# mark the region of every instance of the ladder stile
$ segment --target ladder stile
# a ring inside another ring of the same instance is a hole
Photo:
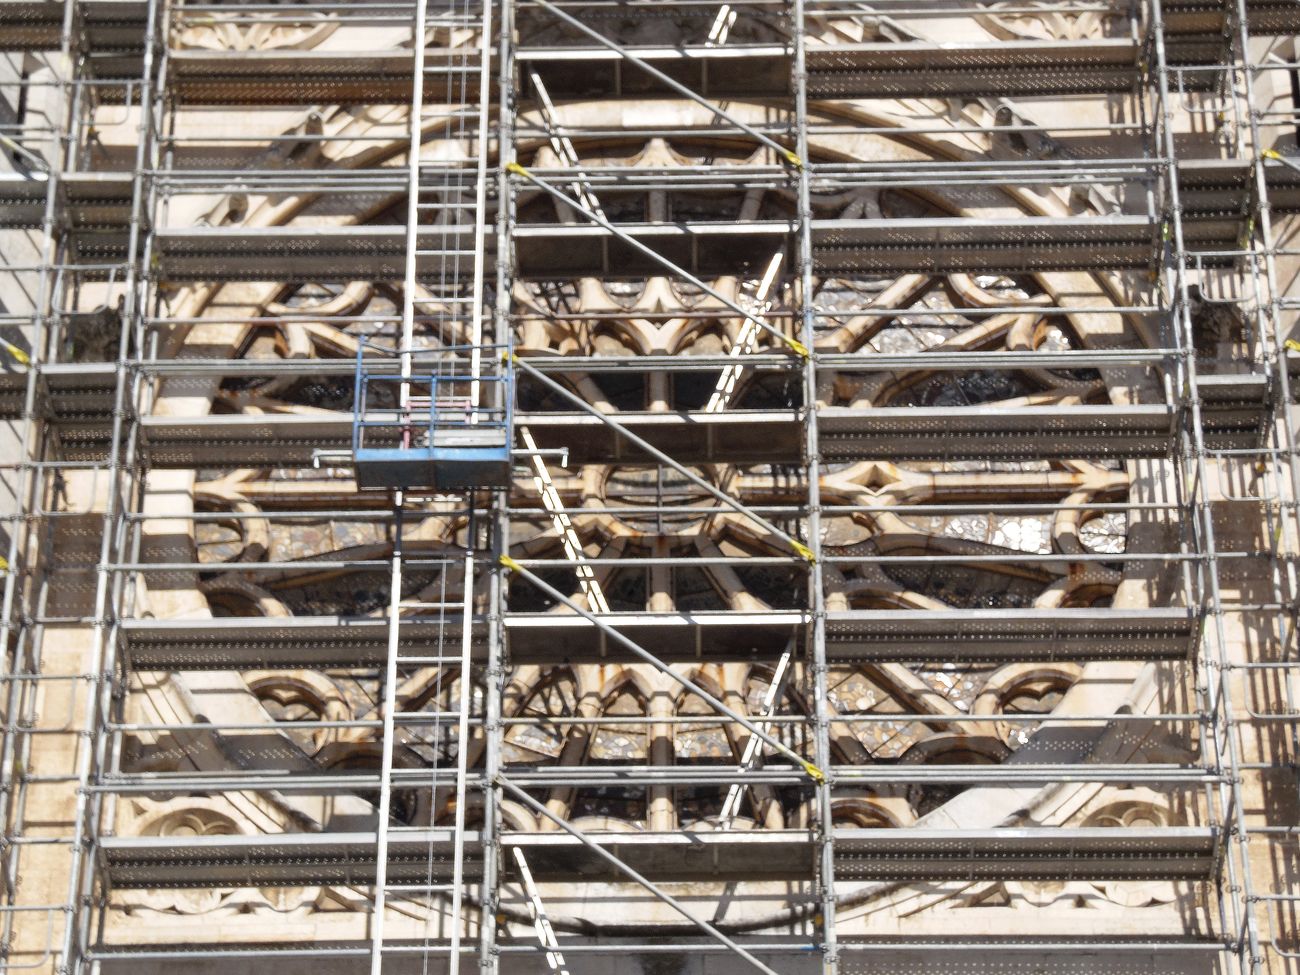
[[[423,592],[405,597],[402,530],[406,505],[427,494],[463,494],[508,483],[512,391],[496,364],[503,358],[495,348],[485,355],[483,280],[487,163],[481,151],[475,169],[421,161],[421,147],[430,122],[456,127],[457,134],[486,144],[491,124],[488,45],[493,31],[493,5],[466,0],[416,0],[412,21],[412,80],[408,135],[405,252],[400,334],[395,350],[362,342],[358,347],[352,459],[359,487],[390,490],[393,504],[393,551],[389,581],[388,634],[383,687],[380,786],[377,806],[374,911],[370,940],[370,971],[379,975],[399,944],[388,928],[387,907],[393,901],[424,902],[426,911],[424,952],[446,949],[448,975],[458,975],[464,924],[465,838],[475,606],[475,532],[472,525],[464,552],[441,561],[442,597]],[[404,737],[433,747],[433,773],[421,779],[403,776],[400,789],[425,791],[435,818],[445,796],[452,804],[452,830],[430,829],[424,877],[406,863],[397,882],[392,881],[393,817],[399,728]],[[455,670],[459,678],[450,702],[436,694],[428,710],[398,715],[398,686],[415,670],[434,667],[440,689],[447,687],[444,676]],[[425,70],[429,29],[479,30],[475,46],[457,49],[458,59],[433,73]],[[402,646],[401,622],[413,620],[438,623],[437,643],[431,652]],[[442,234],[456,236],[457,247],[434,248],[422,242],[421,218],[438,220]],[[443,304],[417,293],[425,280],[455,298]],[[455,748],[454,788],[437,766]],[[463,580],[460,598],[448,598],[447,578],[458,569]],[[469,342],[444,345],[446,336],[468,323]],[[397,352],[397,371],[369,364]],[[428,934],[445,904],[445,935]],[[459,650],[443,633],[460,625]],[[471,175],[476,186],[471,206],[465,195]],[[472,247],[465,246],[465,233],[473,233]]]

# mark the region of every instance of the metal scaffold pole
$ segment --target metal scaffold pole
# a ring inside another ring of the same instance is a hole
[[[30,747],[25,734],[34,722],[37,698],[29,681],[22,679],[40,674],[42,628],[38,623],[44,586],[36,582],[42,569],[36,564],[45,527],[39,520],[19,520],[15,509],[0,559],[0,575],[3,579],[0,621],[5,685],[0,690],[4,720],[0,741],[0,814],[5,843],[0,851],[0,884],[4,891],[4,916],[0,932],[0,971],[8,971],[17,928],[22,847],[18,841],[26,815],[23,805],[26,791],[18,772]],[[59,333],[57,312],[64,284],[60,254],[64,251],[59,210],[61,179],[74,148],[68,133],[72,130],[79,101],[84,54],[74,38],[78,17],[77,0],[63,0],[58,47],[52,58],[57,88],[53,113],[60,126],[54,137],[46,167],[40,227],[40,266],[31,311],[28,352],[8,340],[0,343],[0,362],[8,360],[25,368],[16,457],[23,461],[42,459],[47,432],[37,415],[43,370]],[[33,464],[16,473],[11,499],[30,513],[44,508],[48,489],[47,472]],[[51,939],[59,913],[65,926],[72,926],[72,919],[55,905],[46,905]],[[5,137],[5,149],[17,146]]]
[[[824,565],[822,545],[820,478],[821,474],[818,429],[818,369],[812,235],[812,202],[811,181],[816,170],[808,140],[809,128],[806,53],[807,24],[804,0],[794,0],[793,19],[794,48],[793,79],[799,157],[804,161],[797,171],[798,225],[798,297],[803,345],[812,353],[804,360],[804,391],[806,414],[805,439],[807,498],[806,543],[812,553],[808,578],[808,597],[811,615],[809,664],[812,675],[812,722],[815,764],[829,773],[816,784],[818,823],[818,868],[816,878],[821,934],[822,965],[825,975],[835,975],[840,970],[836,931],[835,842],[832,803],[834,780],[830,742],[828,681]]]
[[[493,505],[487,520],[491,536],[492,565],[485,569],[488,580],[486,611],[488,617],[486,661],[483,670],[484,687],[482,821],[480,829],[483,863],[480,916],[478,964],[480,975],[497,975],[501,968],[498,921],[505,863],[501,839],[502,790],[497,783],[502,767],[502,748],[506,731],[502,711],[507,679],[504,620],[507,607],[506,571],[499,558],[510,551],[510,498],[508,492],[493,494]],[[510,245],[514,222],[514,202],[506,166],[515,159],[514,128],[518,94],[515,87],[514,40],[516,3],[512,0],[503,0],[498,10],[497,37],[496,167],[490,176],[495,183],[497,203],[493,319],[493,340],[509,348],[511,341],[510,307],[513,278]],[[487,157],[487,143],[480,146],[481,157]]]

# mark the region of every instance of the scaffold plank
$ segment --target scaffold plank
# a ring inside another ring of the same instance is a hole
[[[717,276],[744,273],[760,274],[775,254],[792,243],[795,225],[786,221],[755,221],[741,224],[686,221],[678,223],[619,223],[618,228],[681,268],[700,276]],[[577,277],[632,277],[664,274],[662,265],[622,241],[602,227],[586,223],[564,224],[518,225],[512,235],[516,256],[516,275],[525,279],[563,279]]]
[[[1172,442],[1174,413],[1164,406],[1095,406],[1054,407],[892,408],[870,409],[831,407],[820,409],[823,456],[834,461],[878,457],[893,459],[947,459],[968,458],[1031,459],[1165,456]],[[351,444],[351,419],[343,414],[214,414],[198,417],[142,416],[141,444],[154,466],[166,468],[220,465],[298,465],[310,463],[316,450],[346,450]],[[798,463],[805,431],[797,410],[713,412],[619,413],[617,421],[682,463]],[[586,413],[517,413],[517,422],[529,426],[540,449],[569,449],[571,463],[649,463],[649,457],[599,419]]]
[[[133,670],[203,670],[275,668],[376,667],[385,661],[389,622],[382,617],[314,616],[310,617],[232,617],[205,619],[125,619],[117,631],[125,666]],[[461,621],[459,615],[404,618],[398,627],[399,657],[460,653]],[[476,657],[485,655],[486,621],[474,621],[472,647]]]
[[[771,663],[807,625],[810,617],[800,611],[738,612],[717,611],[693,613],[607,613],[600,618],[666,662],[700,660],[729,661],[753,660]],[[511,661],[516,664],[601,663],[635,662],[633,656],[593,624],[579,616],[544,613],[510,613],[504,624]]]
[[[154,465],[161,467],[188,467],[218,464],[297,465],[310,463],[315,450],[345,450],[351,447],[352,418],[345,414],[239,415],[212,415],[188,418],[150,416],[141,418],[142,445]],[[736,463],[791,462],[798,459],[804,430],[796,411],[736,411],[713,414],[659,413],[619,413],[618,421],[683,463]],[[597,418],[584,414],[517,412],[515,421],[530,428],[540,449],[568,448],[572,463],[646,463],[646,456]]]
[[[59,230],[63,232],[80,230],[123,229],[129,224],[133,180],[128,173],[68,173],[59,175],[58,188]],[[10,172],[0,174],[0,228],[33,229],[42,227],[48,184],[44,179],[34,179]]]
[[[404,273],[406,233],[402,226],[214,227],[161,228],[154,233],[155,274],[162,280],[183,281],[236,280],[279,280],[301,282],[340,279],[401,279]],[[416,276],[428,274],[467,278],[472,269],[474,254],[472,231],[454,227],[427,227],[418,231]]]
[[[1205,880],[1212,875],[1218,855],[1217,830],[1197,827],[1121,828],[1030,827],[983,829],[887,829],[835,830],[836,877],[845,880],[894,880],[921,881],[1010,879],[1095,880],[1155,879],[1174,880]]]
[[[136,52],[134,76],[139,76],[138,57],[146,22],[148,3],[143,0],[76,0],[77,25],[83,33],[84,45],[92,52]],[[53,51],[60,47],[65,4],[62,0],[6,0],[0,3],[0,51]],[[121,76],[132,76],[127,69]]]
[[[865,610],[828,612],[825,627],[828,659],[846,662],[1011,662],[1133,660],[1185,660],[1193,649],[1197,627],[1197,615],[1183,608],[1129,609],[1101,609],[959,610],[937,611],[909,610]]]
[[[1002,41],[956,45],[917,41],[809,46],[806,53],[809,97],[819,99],[842,98],[891,98],[903,96],[1049,95],[1127,92],[1138,82],[1141,46],[1129,38],[1069,41]]]
[[[1203,35],[1223,48],[1226,27],[1231,29],[1236,20],[1235,4],[1224,0],[1171,0],[1162,5],[1164,16],[1166,33],[1176,35]],[[1246,0],[1246,13],[1248,29],[1253,36],[1300,34],[1300,7],[1288,0]],[[1206,58],[1202,63],[1212,63],[1213,59]]]
[[[1139,879],[1198,880],[1210,877],[1218,851],[1216,830],[1196,827],[1126,828],[1033,827],[959,830],[923,829],[837,829],[833,840],[837,875],[847,880],[1073,879],[1106,880]],[[298,833],[174,838],[165,836],[102,837],[99,849],[111,884],[117,889],[365,884],[374,879],[374,833]],[[811,876],[816,847],[812,834],[797,830],[589,833],[589,838],[656,883],[795,880]],[[557,832],[503,833],[503,845],[523,849],[539,882],[610,882],[622,879],[612,866],[567,834]],[[449,830],[394,830],[389,841],[389,881],[446,881],[450,876],[452,840]],[[466,834],[466,877],[476,879],[482,868],[476,833]]]
[[[1132,609],[1028,610],[853,610],[827,613],[826,634],[828,659],[845,663],[931,661],[1007,662],[1186,659],[1194,643],[1196,615],[1178,608]],[[118,630],[124,662],[134,670],[252,669],[262,667],[373,667],[385,658],[386,623],[382,618],[317,617],[239,617],[196,620],[127,619]],[[772,662],[807,626],[810,618],[802,611],[731,612],[712,611],[691,613],[608,613],[602,619],[665,661]],[[592,623],[576,615],[511,612],[503,623],[512,664],[633,663],[631,655]],[[440,637],[450,650],[459,641],[459,617],[444,619],[411,617],[399,626],[400,650],[406,656],[438,652]],[[485,622],[475,624],[475,657],[484,653]]]
[[[1109,405],[1005,408],[977,405],[966,407],[951,407],[858,409],[847,407],[829,407],[818,410],[822,454],[827,460],[845,460],[870,457],[894,460],[992,459],[998,460],[1165,456],[1173,447],[1175,412],[1160,405],[1113,406]]]
[[[311,105],[325,103],[401,104],[411,101],[414,58],[409,50],[377,51],[334,51],[277,49],[246,51],[182,50],[170,54],[170,90],[180,103],[191,105]],[[467,59],[475,56],[475,49],[456,50],[431,48],[424,52],[425,103],[466,104],[478,100],[478,72]]]
[[[816,271],[825,274],[862,274],[922,272],[1024,272],[1054,270],[1114,269],[1150,266],[1155,260],[1158,228],[1145,217],[1127,216],[1054,218],[1025,216],[1012,218],[980,218],[944,217],[858,220],[844,219],[812,222],[813,258]]]
[[[115,403],[117,376],[115,363],[105,362],[40,363],[37,390],[37,412],[44,419],[60,426],[60,435],[74,435],[86,440],[93,439],[97,431],[106,437]],[[20,418],[24,409],[27,371],[0,371],[0,419],[10,420]]]
[[[1204,371],[1198,377],[1196,386],[1201,408],[1201,426],[1206,445],[1215,450],[1248,449],[1259,446],[1267,436],[1273,387],[1269,376],[1261,373],[1219,373]]]
[[[788,97],[791,93],[790,75],[793,58],[789,48],[782,45],[730,44],[723,46],[686,45],[671,47],[628,46],[626,50],[705,98],[759,98]],[[626,61],[619,53],[595,45],[556,47],[523,47],[516,52],[516,60],[538,71],[552,97],[563,99],[655,96],[673,94],[667,85]]]
[[[1198,221],[1210,216],[1231,216],[1244,223],[1252,209],[1254,196],[1253,162],[1243,159],[1228,160],[1214,159],[1184,159],[1178,161],[1176,169],[1180,198],[1186,220]],[[1264,169],[1271,211],[1278,213],[1300,213],[1300,172],[1282,162],[1266,162]]]

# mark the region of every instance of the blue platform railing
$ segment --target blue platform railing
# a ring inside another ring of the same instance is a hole
[[[450,490],[508,486],[510,479],[514,390],[508,352],[504,346],[450,347],[413,353],[409,377],[391,363],[398,353],[364,343],[358,350],[355,374],[356,391],[352,448],[359,487],[415,488]],[[406,404],[399,401],[403,382],[410,384]],[[471,356],[477,351],[481,369],[474,375]]]

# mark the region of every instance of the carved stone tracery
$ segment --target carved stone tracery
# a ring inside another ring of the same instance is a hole
[[[1015,553],[1119,553],[1129,544],[1127,523],[1118,515],[1063,510],[1054,517],[908,515],[898,507],[977,497],[1085,505],[1131,498],[1132,470],[1083,460],[1056,463],[858,463],[826,468],[822,481],[827,549],[838,554],[1006,555],[1008,563],[912,568],[871,563],[828,573],[828,608],[1078,607],[1135,602],[1122,571],[1094,562],[1086,571],[1015,568]],[[1107,287],[1084,274],[1007,277],[991,274],[818,280],[819,346],[868,358],[877,353],[965,350],[1047,351],[1141,341],[1129,323],[1063,315],[1059,295],[1071,289],[1095,302]],[[829,703],[836,714],[924,713],[931,721],[831,724],[837,763],[987,763],[1006,762],[1033,739],[1035,726],[998,717],[1052,712],[1086,673],[1078,665],[882,665],[833,668]],[[516,668],[505,713],[548,719],[506,734],[505,760],[540,764],[734,762],[744,743],[716,724],[674,724],[674,716],[707,714],[700,703],[641,667]],[[633,283],[595,280],[515,285],[517,306],[543,313],[521,321],[515,340],[521,355],[687,355],[726,352],[739,340],[741,321],[671,314],[720,310],[721,305],[664,277]],[[393,540],[384,527],[323,518],[314,524],[276,520],[276,509],[353,502],[352,486],[342,472],[202,471],[190,486],[194,510],[239,512],[242,518],[193,526],[198,561],[220,563],[387,556]],[[648,485],[638,471],[584,467],[556,477],[562,499],[592,510],[573,518],[587,555],[763,553],[771,542],[727,511],[654,521],[600,510],[633,504]],[[918,405],[999,406],[1123,402],[1144,395],[1098,373],[1029,368],[980,373],[831,374],[818,393],[824,404],[861,407]],[[386,602],[382,578],[332,571],[196,579],[183,613],[272,616],[346,609],[377,616]],[[638,610],[799,608],[802,595],[782,573],[701,567],[666,583],[638,570],[597,569],[613,604]],[[652,790],[554,790],[547,806],[588,829],[712,829],[724,789],[670,795]],[[375,716],[379,689],[373,674],[249,672],[238,680],[269,726],[302,717],[352,721]],[[314,310],[325,316],[392,314],[403,298],[391,283],[322,281],[312,285],[244,289],[240,299],[270,315]],[[222,332],[228,355],[247,358],[351,358],[367,327],[300,320],[277,327]],[[208,397],[213,411],[291,413],[348,410],[350,384],[316,378],[226,382]],[[295,829],[294,815],[280,810],[253,827],[213,799],[186,796],[163,804],[142,803],[122,829],[146,836]],[[845,794],[834,803],[837,823],[863,828],[906,828],[940,809],[957,816],[956,790],[916,787]],[[642,201],[622,201],[647,220],[785,218],[795,202],[780,190],[709,200],[651,190]],[[972,907],[999,899],[1029,907],[1097,897],[1128,908],[1172,901],[1174,894],[1159,886],[1007,884],[964,894]],[[217,892],[138,896],[127,908],[197,914],[262,907],[292,911],[316,903],[321,892]],[[813,200],[817,216],[884,218],[968,211],[966,199],[856,192]],[[667,410],[694,403],[705,390],[618,386],[599,376],[571,373],[566,385],[602,411]],[[183,33],[182,46],[221,49],[309,47],[331,36],[333,24],[248,30],[220,24]],[[309,768],[373,768],[376,750],[371,732],[285,732]],[[802,492],[798,473],[757,467],[699,472],[752,504],[785,503]],[[1105,789],[1070,818],[1087,826],[1177,821],[1158,794],[1129,799]],[[579,146],[586,164],[672,169],[700,152],[700,142],[681,145],[657,139],[618,150]],[[994,37],[1097,36],[1104,30],[1097,17],[1001,15],[992,4],[987,20]],[[811,817],[800,796],[754,790],[736,828],[805,828]],[[755,711],[772,673],[762,667],[709,665],[691,675]],[[259,226],[314,221],[313,200],[221,203],[218,220]],[[398,696],[406,709],[439,709],[455,699],[462,676],[439,667],[410,675]],[[455,551],[466,526],[432,503],[408,541],[429,553]],[[732,408],[797,405],[791,383],[748,377],[739,388]],[[409,740],[401,760],[413,766],[450,761],[463,743],[446,734]],[[699,23],[666,17],[625,41],[662,44],[694,40]],[[464,580],[436,573],[411,577],[412,599],[460,599]],[[528,555],[557,557],[559,544],[540,519],[518,525],[514,540]],[[1005,203],[1006,212],[1105,207],[1107,203],[1019,195]],[[758,281],[740,270],[710,283],[729,298],[751,300]],[[661,499],[701,507],[708,497],[673,479],[653,485]],[[341,114],[305,125],[380,132],[398,119],[350,119]],[[187,677],[146,690],[145,713],[183,695]],[[173,297],[172,313],[215,305],[216,291],[200,288]],[[663,717],[662,725],[577,725],[573,716]],[[873,39],[878,29],[855,22],[826,25],[826,38]],[[798,674],[777,708],[780,714],[808,713]],[[446,810],[396,803],[405,822],[438,822]],[[524,201],[541,220],[573,220],[544,199]],[[770,26],[737,26],[732,38],[770,41]],[[463,333],[420,335],[428,348],[465,341]],[[744,164],[752,159],[719,144],[715,164]],[[518,828],[549,829],[550,824],[512,808]],[[915,154],[918,140],[881,140],[901,155]],[[904,305],[924,314],[901,319],[872,308]],[[772,297],[775,310],[789,310],[796,297],[789,289]],[[437,309],[449,295],[422,289],[420,302]],[[952,308],[1009,307],[1016,312],[950,314]],[[349,220],[383,219],[401,200]],[[942,720],[961,713],[989,717],[975,725]],[[530,162],[556,164],[544,145]],[[852,147],[827,145],[823,151],[839,159]],[[212,337],[175,335],[183,355],[186,342]],[[178,597],[159,592],[160,612]],[[835,506],[868,510],[836,515]],[[401,158],[396,136],[388,158]]]

